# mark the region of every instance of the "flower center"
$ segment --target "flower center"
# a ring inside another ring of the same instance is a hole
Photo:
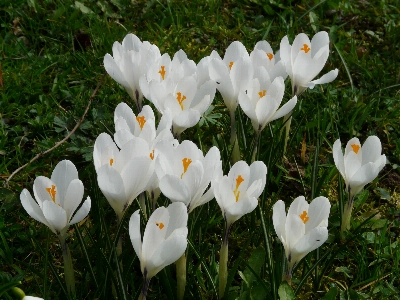
[[[158,72],[161,76],[163,81],[165,78],[166,71],[165,70],[165,66],[162,65],[160,70]]]
[[[146,122],[145,116],[137,116],[136,119],[139,124],[141,130],[142,130]]]
[[[360,145],[356,144],[351,144],[351,146],[353,150],[357,155],[358,153],[358,152],[360,149],[361,148]]]
[[[56,186],[54,185],[52,185],[51,188],[46,188],[46,190],[49,194],[53,202],[55,203],[55,197],[57,192],[56,191]]]
[[[308,216],[307,211],[302,211],[304,212],[300,215],[299,216],[305,225],[307,222],[308,222],[310,218]]]
[[[229,64],[230,71],[232,68],[234,63],[232,60]]]
[[[161,231],[164,227],[165,227],[163,223],[160,223],[156,222],[156,224],[155,222],[156,226],[158,226]]]
[[[242,176],[241,175],[237,175],[239,176],[236,179],[236,186],[234,192],[233,190],[236,200],[236,202],[238,202],[240,194],[240,191],[238,190],[240,185],[244,180]]]
[[[114,159],[112,158],[110,158],[109,162],[110,166],[112,166],[114,162]]]
[[[151,151],[149,155],[152,160],[154,160],[154,150],[152,150],[152,153]]]
[[[260,98],[264,97],[266,94],[266,90],[261,90],[263,91],[258,92]]]
[[[308,48],[310,47],[306,44],[303,44],[303,48],[299,49],[302,50],[306,53],[308,53],[311,49],[312,48]]]
[[[266,53],[267,57],[268,55],[269,60],[272,60],[274,56],[272,53]]]
[[[183,102],[186,98],[186,96],[182,95],[182,93],[181,92],[177,92],[177,96],[176,98],[178,102],[181,107],[182,111],[184,109],[182,101]]]
[[[189,166],[192,161],[190,158],[183,158],[182,161],[183,165],[183,169],[184,169],[182,174],[181,175],[181,180],[183,176],[186,172]]]

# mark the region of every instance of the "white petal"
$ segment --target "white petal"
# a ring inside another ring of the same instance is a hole
[[[302,237],[294,246],[291,250],[292,259],[292,263],[297,263],[306,255],[310,252],[318,248],[327,240],[328,236],[328,231],[326,227],[316,227],[307,234]]]
[[[369,136],[366,140],[362,146],[362,163],[363,165],[369,162],[376,162],[381,156],[382,148],[380,140],[377,136]]]
[[[338,69],[334,69],[324,75],[318,79],[305,84],[303,84],[303,86],[313,89],[316,84],[323,84],[331,82],[336,79],[336,78],[338,75]]]
[[[89,196],[88,195],[87,200],[86,200],[75,214],[69,224],[72,225],[81,221],[87,216],[90,210],[91,206],[91,200]]]
[[[310,203],[308,210],[308,216],[309,218],[305,225],[305,232],[306,234],[315,227],[319,226],[323,220],[327,220],[329,216],[331,206],[329,200],[325,197],[321,196],[316,198]]]
[[[291,112],[293,110],[297,103],[297,96],[295,96],[286,103],[278,110],[277,111],[269,121],[270,122],[271,122],[284,116]]]
[[[51,226],[46,219],[42,211],[27,189],[23,189],[23,190],[20,195],[21,204],[29,215],[34,219],[44,224],[49,227],[53,232],[54,230]]]
[[[48,222],[52,225],[52,226],[58,235],[66,226],[68,226],[66,213],[64,209],[58,205],[51,201],[45,201],[43,204],[43,213]]]
[[[167,208],[167,209],[169,213],[169,222],[166,234],[166,238],[168,238],[172,233],[174,231],[179,228],[186,227],[187,227],[188,215],[186,206],[183,203],[179,202],[174,202],[176,203],[171,203]]]
[[[68,187],[66,192],[65,199],[63,207],[66,212],[67,218],[68,222],[69,221],[77,208],[80,204],[82,200],[84,192],[84,187],[82,183],[79,179],[73,179],[75,180],[71,181]]]
[[[273,217],[272,215],[274,229],[278,237],[281,241],[282,243],[281,237],[285,238],[286,237],[285,228],[286,219],[285,204],[282,200],[278,200],[273,207]]]
[[[332,150],[333,158],[336,166],[339,171],[346,182],[345,172],[344,161],[343,152],[341,147],[341,143],[340,139],[337,139],[333,145]]]
[[[168,198],[172,201],[177,201],[182,202],[186,205],[188,205],[190,200],[190,195],[188,189],[179,177],[175,175],[166,174],[165,176],[160,179],[160,181],[159,186],[162,193]]]
[[[129,222],[129,234],[132,244],[137,256],[138,256],[139,260],[141,260],[142,243],[140,229],[140,217],[139,210],[136,210],[132,215]]]
[[[247,198],[241,199],[237,202],[236,202],[225,209],[228,226],[232,224],[232,223],[236,221],[244,215],[251,212],[257,207],[258,203],[257,199],[253,197],[254,198]]]
[[[64,198],[68,187],[71,181],[75,179],[78,179],[78,172],[75,166],[71,161],[67,160],[63,160],[58,163],[52,173],[51,179],[55,184],[57,188],[57,192],[59,197],[59,199],[61,206],[63,206]]]

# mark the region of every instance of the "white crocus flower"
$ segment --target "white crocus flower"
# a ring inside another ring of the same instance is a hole
[[[176,85],[172,93],[167,94],[163,100],[164,106],[162,109],[162,114],[167,108],[171,110],[173,118],[172,119],[173,127],[172,125],[173,132],[176,137],[180,136],[182,132],[188,128],[195,126],[199,121],[201,116],[209,107],[214,98],[216,90],[216,84],[211,80],[205,82],[205,83],[198,87],[194,76],[189,76],[181,79]]]
[[[256,207],[258,203],[257,199],[261,194],[264,189],[266,181],[267,167],[262,161],[255,161],[249,166],[245,161],[237,161],[232,167],[228,174],[224,176],[220,165],[216,171],[212,182],[212,186],[216,200],[221,209],[225,222],[225,230],[223,235],[220,253],[219,274],[219,298],[221,299],[224,295],[227,281],[228,241],[229,234],[232,224],[244,215],[253,211]]]
[[[287,74],[285,64],[280,59],[279,50],[275,55],[270,45],[267,41],[258,41],[253,50],[250,54],[250,59],[252,63],[254,70],[260,67],[264,67],[267,71],[270,79],[272,81],[277,77],[282,77],[284,81],[288,75]]]
[[[143,106],[142,111],[136,116],[128,105],[124,103],[120,103],[117,107],[115,111],[114,117],[116,132],[114,135],[115,142],[120,148],[127,142],[137,137],[144,139],[149,144],[150,157],[152,160],[156,159],[158,152],[154,150],[159,141],[164,140],[173,141],[173,136],[171,131],[172,123],[172,115],[169,109],[165,110],[156,130],[154,113],[151,107],[147,105]],[[152,209],[153,211],[160,193],[158,178],[154,170],[145,189],[148,194]],[[144,200],[140,199],[139,201],[143,200],[140,207],[144,208],[145,206]]]
[[[364,186],[374,180],[386,164],[386,156],[380,152],[382,152],[382,147],[379,138],[375,136],[369,136],[362,146],[357,138],[353,138],[349,140],[346,146],[344,156],[342,151],[340,139],[336,140],[332,150],[333,156],[336,166],[343,178],[345,182],[348,195],[348,201],[344,208],[342,219],[342,231],[350,229],[350,220],[355,196],[364,188]]]
[[[83,184],[78,178],[78,171],[72,162],[68,160],[63,160],[57,164],[53,171],[50,179],[41,175],[34,180],[33,190],[36,201],[32,198],[30,193],[27,189],[23,189],[20,196],[21,202],[24,208],[31,217],[49,227],[51,231],[61,237],[65,237],[67,231],[70,225],[80,222],[88,215],[91,205],[91,201],[89,195],[79,209],[77,210],[82,201],[84,190]]]
[[[329,36],[327,32],[322,31],[315,34],[311,41],[311,42],[306,34],[302,33],[298,34],[295,38],[292,45],[289,44],[288,37],[286,36],[281,40],[280,49],[280,54],[281,60],[285,63],[287,74],[291,78],[292,88],[292,95],[299,95],[308,88],[313,89],[316,84],[322,84],[331,82],[338,76],[338,69],[332,70],[317,80],[313,80],[322,70],[329,56]]]
[[[31,217],[47,226],[59,237],[64,261],[64,272],[68,293],[75,296],[75,281],[71,255],[66,242],[67,233],[69,226],[77,223],[83,220],[88,214],[91,207],[91,201],[89,195],[78,210],[77,209],[82,201],[84,190],[83,184],[78,178],[78,172],[74,164],[68,160],[63,160],[57,164],[53,171],[50,179],[41,175],[34,180],[33,190],[36,202],[32,197],[28,190],[24,189],[21,193],[20,197],[23,207]]]
[[[230,113],[231,129],[230,144],[233,146],[232,159],[235,162],[240,159],[240,153],[237,138],[235,120],[235,112],[238,105],[238,99],[239,91],[243,91],[246,90],[253,76],[253,67],[248,53],[243,44],[237,41],[234,41],[228,46],[223,59],[219,58],[213,58],[210,63],[209,70],[210,78],[216,82],[217,82],[217,88],[221,95]]]
[[[152,63],[158,60],[161,56],[158,47],[146,41],[142,43],[136,35],[132,34],[128,34],[123,40],[122,44],[115,42],[113,46],[113,56],[106,54],[104,58],[104,66],[107,72],[112,78],[123,86],[131,97],[135,102],[139,110],[141,109],[141,105],[143,98],[143,93],[139,85],[139,80],[142,75],[146,73]]]
[[[197,207],[210,201],[214,196],[212,189],[208,189],[213,175],[217,167],[221,165],[219,149],[213,146],[204,157],[201,150],[191,141],[186,140],[179,144],[174,145],[168,141],[161,141],[156,148],[160,153],[156,161],[157,166],[155,170],[160,181],[159,186],[162,193],[173,202],[183,202],[187,207],[189,213]]]
[[[139,194],[144,191],[154,170],[154,162],[152,158],[153,153],[150,149],[148,144],[144,139],[137,137],[129,141],[122,146],[121,150],[119,150],[110,136],[105,133],[101,133],[95,142],[93,156],[99,186],[104,195],[117,215],[118,222],[121,220],[126,209]]]
[[[183,203],[171,203],[167,208],[161,206],[153,212],[148,221],[142,239],[140,229],[140,217],[138,209],[131,217],[129,223],[129,234],[134,249],[140,261],[141,269],[143,276],[143,287],[140,299],[145,299],[147,292],[150,280],[154,276],[165,267],[177,261],[185,252],[187,245],[187,236],[188,232],[187,225],[188,215],[186,207]]]
[[[182,78],[190,76],[196,76],[196,65],[193,60],[189,60],[186,54],[183,50],[179,50],[174,56],[172,62],[168,54],[163,55],[149,67],[146,73],[141,76],[139,83],[145,97],[154,104],[157,110],[162,113],[164,109],[165,96],[173,91],[176,85]]]
[[[244,112],[251,120],[254,130],[259,134],[265,127],[269,123],[277,119],[282,117],[291,111],[295,106],[297,102],[297,97],[295,96],[280,108],[279,107],[282,101],[285,87],[283,77],[276,77],[271,84],[267,71],[262,66],[256,69],[254,78],[246,92],[243,91],[239,92],[239,102],[241,107]]]
[[[284,278],[290,283],[294,266],[304,257],[310,252],[321,246],[328,239],[328,219],[330,211],[330,201],[325,197],[316,197],[309,205],[303,196],[298,196],[292,203],[289,208],[287,216],[285,210],[285,203],[279,199],[273,207],[273,223],[275,231],[279,239],[283,244],[288,264],[288,268]]]

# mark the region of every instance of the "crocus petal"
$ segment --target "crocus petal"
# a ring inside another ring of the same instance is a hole
[[[33,189],[34,196],[38,203],[41,208],[42,208],[43,202],[46,201],[53,201],[53,200],[50,194],[46,189],[50,188],[54,185],[56,190],[55,199],[56,203],[59,198],[58,194],[57,196],[58,191],[56,186],[54,182],[48,178],[43,176],[39,176],[34,180]]]
[[[43,213],[45,217],[49,223],[53,227],[49,229],[55,228],[54,229],[56,234],[57,233],[58,234],[63,231],[64,228],[68,225],[67,222],[67,218],[65,210],[63,208],[51,201],[44,201],[43,206]]]
[[[129,222],[129,235],[134,249],[139,259],[141,259],[142,243],[140,229],[140,216],[139,211],[141,210],[136,210],[132,215]]]
[[[273,225],[276,233],[278,237],[281,241],[282,243],[281,237],[285,238],[286,237],[285,230],[286,219],[285,204],[282,200],[278,200],[273,207]]]
[[[342,150],[341,146],[341,142],[340,139],[337,139],[333,145],[332,150],[332,152],[335,164],[337,168],[343,177],[345,178],[345,174],[344,159]]]
[[[295,263],[299,262],[302,258],[312,251],[318,248],[327,240],[328,236],[328,229],[325,227],[317,227],[313,229],[308,233],[304,235],[293,247],[291,251],[292,257],[293,257],[292,262]]]
[[[288,213],[288,218],[290,214],[291,215],[299,216],[305,211],[307,212],[309,208],[309,205],[305,199],[305,197],[304,196],[300,196],[293,200],[293,201],[289,208]]]
[[[329,37],[328,33],[324,31],[320,31],[314,35],[311,41],[311,56],[314,57],[319,50],[324,47],[328,45],[329,45]]]
[[[71,181],[75,179],[78,179],[78,172],[75,166],[71,161],[67,160],[62,160],[57,164],[52,173],[51,179],[55,184],[57,188],[57,192],[59,196],[60,205],[63,206],[64,198],[68,187]]]
[[[123,74],[112,56],[108,54],[106,54],[104,58],[104,66],[108,74],[116,81],[125,87],[129,87],[129,84],[126,80],[124,74]]]
[[[226,218],[228,225],[228,226],[235,222],[236,221],[244,215],[249,213],[251,212],[257,207],[258,203],[257,199],[253,197],[254,198],[248,198],[240,199],[240,201],[236,202],[229,206],[225,208]]]
[[[188,189],[179,177],[175,175],[166,174],[166,175],[161,178],[160,181],[159,185],[160,189],[164,195],[172,201],[177,201],[182,202],[188,205],[190,200],[190,195]]]
[[[78,210],[75,214],[71,221],[70,220],[69,225],[73,225],[73,224],[81,222],[88,214],[90,210],[91,206],[91,200],[89,196],[88,195],[87,199]]]
[[[271,122],[284,116],[291,112],[293,110],[297,103],[297,96],[295,96],[291,99],[280,108],[272,117],[269,121],[270,122]]]
[[[365,141],[363,145],[362,146],[362,163],[363,165],[369,162],[374,162],[378,160],[381,155],[382,149],[381,143],[379,138],[376,136],[369,136]]]
[[[316,227],[320,225],[323,220],[327,220],[329,216],[331,206],[329,200],[325,197],[321,196],[316,198],[310,203],[308,210],[308,216],[309,218],[305,225],[305,232],[306,234],[311,230]]]
[[[24,208],[29,215],[34,219],[44,224],[53,230],[51,226],[48,222],[43,214],[43,212],[40,208],[27,189],[23,189],[20,196],[21,203]]]
[[[305,84],[303,84],[303,86],[313,89],[315,85],[319,84],[323,84],[331,82],[336,79],[336,78],[338,75],[338,69],[334,69],[324,75],[318,79]]]
[[[175,229],[185,227],[187,226],[188,216],[187,210],[185,205],[181,202],[174,202],[176,203],[171,203],[167,208],[169,215],[169,222],[166,234],[166,238],[168,238],[172,233]]]
[[[69,221],[82,200],[84,192],[84,187],[82,183],[79,179],[75,179],[70,182],[70,183],[67,189],[63,206],[63,207],[66,212],[68,222]]]
[[[351,188],[355,188],[359,186],[362,187],[374,180],[377,176],[379,172],[376,165],[375,164],[371,162],[361,166],[353,176],[349,178],[349,182],[348,182],[351,187]]]

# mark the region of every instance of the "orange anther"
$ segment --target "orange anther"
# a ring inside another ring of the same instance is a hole
[[[163,223],[160,223],[156,222],[156,224],[155,222],[156,226],[158,226],[160,230],[164,228],[165,227]]]
[[[146,122],[145,116],[137,116],[136,119],[139,124],[141,130],[142,130]]]
[[[158,72],[161,76],[163,81],[165,78],[166,71],[165,70],[165,66],[162,65],[160,70]]]
[[[182,101],[183,102],[186,98],[186,96],[182,95],[182,93],[181,92],[177,92],[177,96],[176,98],[178,102],[181,107],[182,111],[184,109]]]
[[[266,90],[261,90],[263,91],[258,92],[260,98],[264,97],[266,94]]]
[[[234,62],[231,61],[229,64],[229,68],[232,69]]]
[[[114,159],[112,158],[111,157],[109,161],[110,165],[111,166],[112,166],[114,162]]]
[[[361,148],[360,145],[356,144],[351,144],[351,146],[353,150],[357,155],[358,153],[358,152],[360,149]]]
[[[149,155],[152,160],[154,160],[154,150],[152,150],[152,153],[151,151]]]
[[[51,188],[46,188],[46,190],[49,194],[53,202],[55,203],[55,197],[57,192],[56,191],[56,186],[54,185],[52,185]]]
[[[310,47],[306,44],[303,44],[303,48],[299,49],[302,50],[306,53],[308,53],[311,49],[312,48],[308,48]]]
[[[266,53],[267,57],[268,55],[269,60],[272,60],[274,56],[272,53]]]
[[[237,175],[239,176],[236,179],[236,186],[234,192],[233,190],[236,200],[236,202],[238,202],[240,194],[240,191],[238,191],[240,185],[244,180],[242,176],[241,175]]]
[[[189,166],[192,161],[191,159],[187,158],[183,158],[182,161],[184,170],[182,174],[181,175],[181,180],[183,176],[186,172]]]
[[[307,211],[302,211],[304,212],[300,215],[299,216],[305,225],[307,222],[308,222],[310,218],[308,216]]]

